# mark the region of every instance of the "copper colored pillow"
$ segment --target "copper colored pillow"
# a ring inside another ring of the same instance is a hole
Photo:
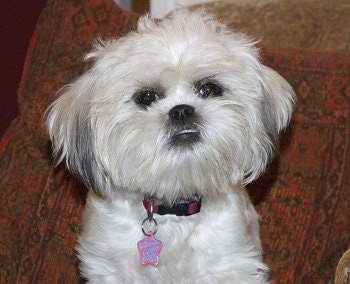
[[[280,47],[265,46],[262,50],[263,62],[275,69],[289,81],[297,93],[298,103],[290,127],[281,140],[279,155],[263,178],[253,185],[250,191],[262,217],[261,229],[265,258],[271,269],[271,279],[279,283],[327,283],[334,278],[336,266],[341,256],[350,245],[350,104],[350,54],[345,52],[322,52]]]

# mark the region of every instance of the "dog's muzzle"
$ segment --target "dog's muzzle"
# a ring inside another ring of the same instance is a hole
[[[171,125],[170,138],[170,142],[172,146],[182,146],[191,145],[199,141],[201,136],[197,121],[199,121],[195,111],[195,109],[193,106],[182,104],[174,107],[170,110],[168,114],[170,119]]]

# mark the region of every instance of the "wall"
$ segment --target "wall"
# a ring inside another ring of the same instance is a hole
[[[17,105],[17,92],[22,72],[26,53],[30,38],[34,30],[35,24],[41,11],[47,0],[37,0],[33,1],[23,0],[14,0],[12,1],[0,1],[0,76],[0,83],[1,87],[0,98],[0,138],[5,131],[16,116],[18,112]]]
[[[152,17],[157,18],[161,18],[163,17],[178,6],[181,5],[192,5],[206,2],[215,1],[213,0],[150,0],[150,13]]]

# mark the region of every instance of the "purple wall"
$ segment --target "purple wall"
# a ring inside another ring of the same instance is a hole
[[[34,30],[35,24],[42,9],[47,1],[43,0],[37,0],[33,1],[23,0],[12,0],[10,1],[0,1],[0,81],[1,85],[0,98],[0,138],[4,132],[18,113],[17,106],[17,91],[21,76],[27,48],[31,36]]]

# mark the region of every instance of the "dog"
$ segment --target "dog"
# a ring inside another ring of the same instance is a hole
[[[244,186],[261,176],[276,151],[280,132],[289,125],[295,100],[293,89],[280,75],[259,61],[259,51],[255,42],[243,34],[231,30],[212,15],[202,10],[191,11],[181,8],[162,20],[153,20],[147,15],[140,17],[135,30],[118,39],[97,42],[86,58],[94,62],[91,69],[60,91],[60,95],[48,110],[47,125],[53,145],[53,153],[58,163],[64,160],[68,169],[85,183],[89,190],[77,249],[82,277],[91,283],[267,283],[269,279],[267,266],[263,261],[259,229],[259,217],[248,197]]]

